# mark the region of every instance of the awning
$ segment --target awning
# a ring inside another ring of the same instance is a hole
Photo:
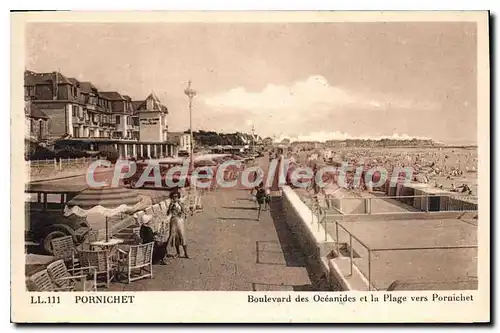
[[[123,187],[102,187],[98,188],[88,188],[79,193],[71,200],[67,204],[64,211],[65,215],[68,216],[74,214],[78,216],[86,216],[93,213],[100,213],[106,216],[112,216],[121,213],[134,210],[134,208],[140,206],[143,198],[134,191]]]

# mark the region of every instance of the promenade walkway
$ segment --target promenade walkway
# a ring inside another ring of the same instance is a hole
[[[306,266],[306,260],[281,216],[280,203],[275,200],[272,204],[270,211],[264,211],[259,222],[256,218],[257,211],[248,191],[235,189],[220,189],[209,193],[204,199],[204,211],[188,218],[186,226],[190,259],[180,258],[168,258],[166,266],[154,266],[154,278],[141,280],[128,284],[114,283],[109,290],[116,291],[148,291],[193,290],[254,291],[275,290],[291,291],[320,290],[320,278],[309,272]]]
[[[270,210],[261,212],[261,219],[257,220],[256,204],[252,199],[248,189],[237,188],[225,189],[220,188],[207,194],[203,199],[204,210],[187,219],[186,228],[190,259],[180,258],[168,258],[166,266],[156,265],[153,270],[154,278],[141,280],[128,284],[114,283],[109,290],[138,291],[199,290],[218,291],[264,291],[268,290],[289,291],[323,290],[326,284],[321,275],[317,276],[307,267],[305,258],[284,219],[280,198],[273,198]],[[268,160],[264,158],[255,162],[267,171]]]

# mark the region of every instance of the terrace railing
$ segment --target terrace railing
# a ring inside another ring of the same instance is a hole
[[[469,249],[478,249],[477,245],[432,246],[412,247],[371,248],[357,237],[350,232],[347,228],[337,221],[335,221],[335,245],[336,255],[343,258],[343,255],[340,246],[344,243],[339,240],[339,230],[342,229],[348,236],[349,268],[349,272],[348,276],[353,276],[354,258],[354,254],[353,239],[359,243],[367,252],[367,271],[363,272],[357,265],[358,271],[363,274],[367,281],[369,291],[378,290],[378,289],[373,280],[372,271],[372,264],[373,254],[377,252],[406,251],[422,251],[431,250],[435,251]]]
[[[471,195],[449,194],[440,194],[438,195],[395,196],[367,197],[362,196],[338,198],[331,199],[325,198],[326,201],[331,200],[327,206],[332,210],[340,211],[344,213],[350,213],[341,207],[337,207],[331,202],[334,200],[346,203],[352,201],[360,203],[356,213],[368,214],[385,213],[393,213],[405,211],[411,212],[416,211],[432,212],[437,211],[464,212],[478,212],[478,197]]]
[[[57,175],[63,172],[76,172],[85,168],[90,164],[98,159],[98,157],[84,157],[82,158],[63,158],[59,159],[35,160],[26,161],[25,164],[30,176],[32,180],[39,178],[41,179]]]

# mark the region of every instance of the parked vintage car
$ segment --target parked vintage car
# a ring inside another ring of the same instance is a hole
[[[29,234],[33,241],[39,244],[42,249],[47,253],[52,253],[52,247],[51,243],[53,239],[65,236],[72,236],[75,244],[82,243],[90,229],[90,227],[85,218],[78,217],[74,215],[68,217],[64,217],[61,211],[30,211],[28,217],[31,223]]]
[[[62,189],[58,190],[53,190],[43,185],[36,189],[27,189],[27,195],[31,199],[25,202],[26,210],[26,232],[27,240],[31,241],[39,245],[44,252],[48,253],[52,253],[51,241],[56,238],[71,235],[76,244],[83,242],[90,228],[85,218],[74,216],[65,217],[63,211],[65,203],[78,193]],[[56,202],[47,200],[47,196],[60,196],[62,199]]]

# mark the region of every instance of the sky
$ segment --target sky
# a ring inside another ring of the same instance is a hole
[[[193,102],[193,129],[250,133],[253,125],[257,134],[281,139],[320,140],[354,138],[429,138],[446,143],[477,143],[476,23],[438,22],[380,22],[376,23],[81,23],[31,23],[26,29],[26,69],[42,72],[59,71],[68,77],[91,82],[104,91],[117,91],[139,101],[153,91],[169,109],[169,129],[175,131],[186,130],[189,126],[189,109],[184,90],[190,79],[197,94]]]

